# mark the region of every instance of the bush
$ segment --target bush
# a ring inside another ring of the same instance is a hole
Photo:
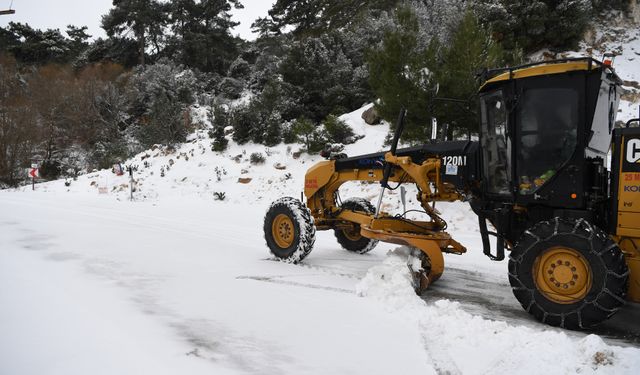
[[[57,179],[61,173],[61,166],[59,161],[55,160],[46,160],[42,162],[39,168],[39,173],[41,178],[51,180]]]
[[[250,155],[250,163],[253,165],[258,165],[263,164],[266,162],[266,158],[265,157],[262,153],[258,152],[255,152]]]
[[[232,110],[230,116],[230,120],[234,130],[232,138],[237,143],[241,145],[247,143],[252,139],[253,127],[253,120],[252,115],[247,106],[240,106]]]
[[[219,89],[220,94],[226,98],[234,100],[240,98],[244,88],[242,82],[234,78],[227,77],[222,80],[218,86],[218,91]]]
[[[325,120],[323,124],[325,135],[327,140],[332,143],[350,144],[356,142],[358,138],[355,134],[352,128],[345,122],[341,120],[336,116],[330,114]]]
[[[265,145],[270,147],[279,144],[282,140],[282,119],[279,113],[274,112],[267,118],[264,124],[264,131],[263,142]]]
[[[242,58],[243,57],[239,57],[229,66],[228,76],[239,80],[248,78],[251,71],[250,67],[247,61]]]
[[[314,153],[321,151],[327,142],[327,140],[322,131],[309,119],[301,117],[293,125],[293,132],[301,143],[303,143],[307,152]]]
[[[295,122],[289,121],[287,121],[282,124],[281,134],[282,132],[282,140],[287,144],[295,143],[297,140],[297,136],[294,130],[294,126]]]

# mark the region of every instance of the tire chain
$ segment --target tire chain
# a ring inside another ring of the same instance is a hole
[[[557,217],[548,221],[540,222],[528,230],[525,231],[519,242],[513,249],[517,249],[521,244],[528,244],[525,235],[535,240],[516,256],[511,251],[510,258],[508,275],[514,292],[525,290],[529,292],[530,296],[530,301],[528,306],[523,306],[528,313],[531,313],[531,309],[536,305],[545,313],[540,321],[544,324],[549,316],[555,316],[560,318],[560,327],[565,328],[565,320],[567,316],[576,313],[578,318],[578,327],[581,329],[589,328],[583,324],[582,311],[591,304],[606,314],[606,320],[616,313],[621,306],[625,304],[626,286],[627,280],[621,296],[617,296],[605,287],[591,302],[585,302],[576,310],[561,314],[549,313],[542,308],[535,300],[535,287],[529,288],[524,284],[514,272],[513,268],[517,267],[513,263],[521,264],[523,256],[532,248],[542,241],[547,241],[552,237],[557,235],[561,224],[570,224],[570,222]],[[575,222],[570,234],[589,242],[590,247],[589,252],[601,260],[603,255],[608,251],[614,253],[617,246],[613,241],[609,240],[606,234],[600,229],[582,218]],[[542,227],[550,224],[554,222],[554,230],[549,236],[542,238],[533,233]],[[614,306],[609,308],[602,306],[599,302],[605,293],[610,296],[618,303]],[[626,272],[622,273],[617,273],[607,267],[607,275],[611,275],[618,279],[627,279],[629,271],[625,265]],[[593,244],[594,236],[596,240],[603,241],[604,245],[602,250],[598,252],[594,248]],[[617,259],[613,259],[617,263],[621,262],[624,263],[624,254],[620,251],[618,251]],[[578,233],[583,232],[589,233],[588,237]],[[520,286],[514,286],[514,280]],[[607,244],[608,241],[612,243]]]

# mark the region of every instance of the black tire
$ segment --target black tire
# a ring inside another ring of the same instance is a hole
[[[340,245],[346,250],[360,254],[364,254],[374,249],[378,242],[377,240],[370,239],[360,235],[360,225],[356,224],[354,230],[334,229],[335,236]],[[368,214],[375,214],[375,208],[368,200],[361,198],[351,198],[343,201],[341,208],[347,210],[364,212]]]
[[[622,252],[604,231],[584,220],[571,221],[555,218],[553,220],[541,222],[526,231],[511,253],[509,263],[509,279],[514,294],[525,310],[541,322],[551,325],[574,330],[589,328],[613,316],[625,302],[629,272]],[[578,274],[586,275],[588,279],[581,278],[578,284]],[[567,261],[563,261],[562,257],[573,261],[575,265]],[[574,295],[563,290],[575,291]]]
[[[315,228],[313,219],[307,207],[297,199],[289,197],[283,197],[273,202],[265,215],[264,224],[264,236],[271,253],[278,259],[284,262],[291,263],[297,263],[304,259],[312,250],[315,240]],[[282,222],[282,226],[277,226],[278,222]],[[283,237],[279,234],[285,232]]]

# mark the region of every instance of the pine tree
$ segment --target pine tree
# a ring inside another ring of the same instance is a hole
[[[424,141],[428,130],[426,125],[430,123],[430,119],[433,114],[430,104],[435,93],[436,84],[432,72],[437,66],[436,60],[439,44],[434,41],[426,50],[422,50],[419,45],[418,36],[419,28],[417,19],[411,9],[405,7],[399,9],[396,13],[397,27],[387,32],[383,39],[381,49],[370,51],[368,60],[369,66],[369,83],[381,101],[376,106],[381,116],[393,124],[401,108],[407,109],[406,125],[403,139]]]
[[[416,17],[410,8],[402,8],[397,13],[397,29],[389,31],[383,40],[382,48],[371,52],[369,58],[370,82],[381,101],[376,105],[382,117],[393,124],[401,108],[407,109],[406,126],[403,139],[424,142],[430,133],[431,119],[435,117],[440,123],[449,125],[450,135],[455,131],[462,132],[469,130],[475,131],[477,119],[473,99],[479,87],[476,76],[483,68],[501,66],[504,60],[502,50],[491,37],[491,32],[480,25],[472,12],[466,12],[459,23],[447,44],[442,44],[434,37],[426,48],[421,48],[419,38],[419,28]],[[437,100],[436,93],[439,98],[450,98],[469,103],[455,103]]]
[[[265,35],[281,34],[283,27],[294,26],[293,32],[297,35],[318,35],[328,30],[333,30],[350,25],[359,20],[361,15],[365,14],[367,10],[392,10],[399,0],[371,0],[367,1],[359,0],[277,0],[270,11],[268,17],[259,19],[251,26]]]
[[[238,53],[237,40],[230,34],[230,29],[239,23],[232,21],[230,11],[234,8],[239,9],[244,7],[239,0],[201,0],[197,2],[193,0],[177,0],[168,4],[168,10],[170,17],[170,22],[173,35],[170,39],[167,48],[167,54],[179,60],[183,65],[207,72],[215,72],[221,74],[226,74],[227,69]]]
[[[241,145],[249,142],[252,138],[253,131],[254,125],[254,119],[251,114],[247,106],[241,106],[235,108],[231,113],[231,123],[232,123],[234,132],[232,137],[235,142]]]
[[[212,129],[209,133],[210,137],[213,138],[212,146],[212,150],[218,152],[225,151],[228,145],[228,141],[225,136],[225,129],[229,124],[229,116],[227,112],[223,107],[219,105],[215,105],[212,112],[210,112],[210,117],[212,117]]]
[[[102,26],[109,37],[126,35],[131,29],[138,44],[138,61],[140,65],[145,65],[145,56],[147,47],[151,44],[155,47],[156,53],[160,51],[160,46],[161,40],[164,35],[164,27],[167,21],[166,5],[157,0],[113,0],[113,7],[107,14],[102,17]]]
[[[270,147],[278,145],[282,140],[282,118],[278,112],[272,112],[266,119],[264,126],[264,131],[263,142],[265,145]]]
[[[446,102],[446,101],[436,103],[434,107],[434,114],[440,124],[447,124],[450,131],[448,135],[452,136],[455,129],[459,132],[477,131],[477,117],[475,100],[479,85],[477,74],[486,68],[501,66],[504,59],[502,48],[492,39],[491,31],[482,27],[472,12],[467,11],[457,27],[448,44],[442,48],[442,62],[434,70],[434,77],[439,86],[438,97],[451,98],[468,101],[466,104]]]

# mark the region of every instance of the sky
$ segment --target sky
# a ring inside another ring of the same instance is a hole
[[[26,23],[35,28],[43,29],[52,28],[57,28],[64,31],[69,23],[78,26],[88,26],[88,33],[95,38],[106,36],[100,25],[101,16],[109,11],[112,5],[112,0],[14,0],[11,8],[15,10],[16,14],[0,16],[0,26],[5,27],[10,21]],[[265,16],[275,1],[263,0],[240,0],[246,8],[233,11],[234,20],[242,22],[231,32],[235,35],[239,34],[242,38],[252,40],[257,36],[251,33],[250,26],[257,17]],[[0,0],[0,9],[9,9],[12,0]]]

